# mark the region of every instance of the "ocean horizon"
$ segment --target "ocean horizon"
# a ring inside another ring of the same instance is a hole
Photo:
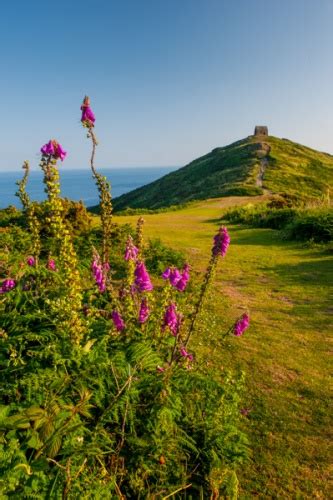
[[[154,181],[167,174],[180,168],[173,166],[171,167],[119,167],[99,169],[98,172],[107,177],[111,185],[111,190],[112,198],[115,198],[123,194]],[[87,207],[95,205],[99,203],[98,192],[90,170],[91,169],[79,169],[65,170],[60,169],[61,196],[77,201],[82,200]],[[0,172],[0,209],[8,207],[10,204],[20,209],[21,205],[19,198],[15,194],[18,188],[16,184],[23,176],[23,170],[19,171],[6,171]],[[43,175],[42,171],[32,170],[29,175],[27,186],[27,192],[33,201],[41,201],[45,199],[44,185],[42,181]]]

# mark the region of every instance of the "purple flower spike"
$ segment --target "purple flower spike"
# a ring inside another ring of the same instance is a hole
[[[91,266],[93,276],[100,292],[103,293],[106,289],[106,276],[107,272],[104,266],[101,264],[100,257],[96,251],[94,251],[93,260]]]
[[[2,284],[0,288],[0,294],[6,293],[13,289],[16,285],[16,282],[12,279],[5,279]]]
[[[169,277],[170,282],[172,286],[176,287],[177,284],[181,278],[181,275],[178,269],[177,268],[171,269]]]
[[[166,280],[169,279],[171,271],[170,267],[168,267],[162,274],[162,278]]]
[[[217,256],[220,255],[224,257],[226,253],[230,243],[230,237],[229,235],[226,227],[221,227],[218,233],[214,238],[214,243],[212,251],[213,256]]]
[[[177,336],[179,330],[180,322],[180,315],[177,314],[176,307],[174,303],[171,303],[167,308],[165,312],[164,319],[163,328],[169,327],[167,328],[169,328],[172,335]]]
[[[177,268],[167,268],[162,275],[163,280],[164,279],[169,279],[171,285],[176,288],[180,291],[184,291],[187,285],[190,276],[189,275],[189,265],[187,264],[186,263],[181,274]]]
[[[143,262],[137,262],[136,268],[134,273],[135,277],[135,284],[137,288],[138,288],[140,292],[149,291],[151,291],[153,288],[149,275]]]
[[[125,324],[121,316],[117,311],[113,311],[111,315],[115,328],[116,326],[117,331],[121,331],[125,328]]]
[[[132,260],[136,262],[139,251],[137,247],[133,244],[133,240],[131,236],[129,236],[127,241],[125,253],[124,258],[127,261]]]
[[[56,268],[56,264],[54,259],[49,259],[47,263],[47,268],[50,270],[54,271],[58,270]]]
[[[94,127],[95,120],[95,116],[90,106],[90,100],[88,96],[85,96],[83,103],[81,107],[82,114],[81,117],[81,122],[91,127]]]
[[[144,298],[141,303],[140,308],[138,321],[142,324],[146,322],[149,316],[150,311],[149,308],[148,304],[147,299]]]
[[[35,266],[35,258],[32,256],[31,256],[27,258],[27,264],[32,267]]]
[[[179,291],[184,291],[186,287],[190,277],[189,272],[189,265],[187,264],[185,264],[180,280],[177,282],[176,287]]]
[[[55,159],[59,159],[62,161],[64,160],[67,154],[63,149],[61,145],[55,140],[51,140],[41,148],[41,152],[43,156],[53,157]]]
[[[249,326],[249,319],[250,319],[248,314],[244,313],[240,319],[238,320],[237,321],[234,326],[234,335],[237,336],[241,336],[244,332]]]

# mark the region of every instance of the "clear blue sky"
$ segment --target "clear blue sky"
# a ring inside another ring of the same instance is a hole
[[[69,154],[65,164],[69,168],[82,168],[87,164],[88,142],[80,125],[80,104],[84,93],[90,95],[97,119],[96,131],[100,141],[97,162],[100,167],[123,166],[183,165],[217,146],[222,146],[251,134],[256,123],[268,125],[271,134],[287,138],[333,154],[333,0],[56,0],[13,0],[1,3],[0,32],[1,75],[0,81],[1,103],[1,151],[0,170],[18,170],[25,158],[37,166],[39,148],[50,138],[57,138]]]

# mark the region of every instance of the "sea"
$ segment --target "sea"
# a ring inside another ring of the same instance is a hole
[[[112,198],[114,198],[147,184],[175,170],[180,167],[129,167],[102,169],[97,171],[103,175],[110,181]],[[61,193],[62,196],[77,201],[82,200],[87,207],[95,205],[99,202],[97,189],[91,174],[90,169],[73,169],[71,170],[61,169],[60,173]],[[22,178],[24,172],[23,171],[0,172],[0,209],[8,207],[10,204],[20,209],[21,205],[19,198],[14,194],[17,190],[16,182]],[[36,171],[31,171],[29,177],[26,190],[30,196],[31,200],[40,201],[45,199],[44,185],[42,181],[43,176],[42,172]]]

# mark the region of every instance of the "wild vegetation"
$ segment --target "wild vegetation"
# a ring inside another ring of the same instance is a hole
[[[66,153],[57,141],[51,140],[41,148],[41,162],[47,199],[42,204],[31,201],[25,189],[29,176],[29,165],[25,162],[23,179],[17,184],[23,211],[1,210],[0,360],[2,384],[0,398],[0,498],[212,498],[237,496],[239,466],[248,454],[247,438],[240,428],[243,373],[231,369],[218,372],[209,369],[204,352],[196,348],[199,342],[221,346],[232,337],[240,337],[249,326],[249,314],[245,309],[231,322],[220,323],[216,338],[214,314],[207,306],[214,295],[215,277],[227,253],[230,241],[227,229],[223,226],[216,230],[207,259],[207,269],[201,282],[193,278],[194,272],[182,253],[169,249],[155,236],[146,246],[143,237],[143,219],[139,218],[135,228],[114,225],[109,186],[105,178],[97,172],[94,162],[97,141],[94,129],[95,118],[87,97],[82,105],[82,123],[92,144],[91,169],[100,197],[101,226],[91,228],[91,219],[84,207],[60,198],[58,161],[64,161]]]
[[[185,203],[190,201],[227,196],[255,196],[268,192],[290,196],[297,200],[315,200],[322,196],[326,196],[329,189],[333,184],[333,157],[328,154],[319,152],[285,139],[281,139],[270,136],[259,138],[255,136],[250,136],[245,139],[224,147],[220,147],[193,161],[188,165],[157,180],[152,183],[125,194],[113,201],[116,210],[141,208],[156,209]]]
[[[160,239],[165,244],[183,252],[198,271],[205,272],[206,256],[211,244],[211,235],[223,222],[227,223],[232,243],[225,258],[226,265],[217,270],[214,292],[207,302],[208,311],[215,312],[209,335],[193,340],[196,350],[205,358],[208,371],[215,376],[236,367],[246,372],[244,397],[241,410],[241,426],[246,432],[250,441],[250,457],[239,469],[239,499],[258,498],[311,498],[326,499],[332,497],[330,431],[332,427],[331,392],[327,377],[331,364],[333,320],[331,285],[333,281],[333,265],[331,244],[307,242],[286,239],[282,231],[265,227],[254,227],[224,220],[224,214],[237,205],[259,204],[270,195],[254,197],[229,197],[200,201],[176,212],[145,215],[147,236]],[[237,342],[226,342],[221,349],[220,340],[224,324],[243,312],[245,308],[251,311],[251,333]],[[135,224],[135,216],[114,216],[116,222]]]
[[[223,218],[234,223],[239,223],[255,227],[269,228],[283,230],[283,237],[290,239],[318,242],[328,242],[333,240],[333,209],[326,203],[320,205],[316,207],[305,207],[286,206],[284,203],[280,204],[274,199],[269,202],[248,205],[231,209],[224,214]]]

